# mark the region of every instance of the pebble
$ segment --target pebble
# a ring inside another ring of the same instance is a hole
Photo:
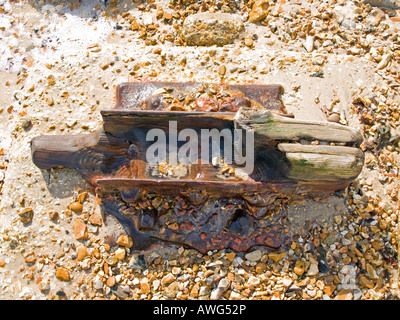
[[[305,270],[305,263],[303,261],[299,260],[297,260],[295,264],[294,271],[296,275],[301,276],[304,274]]]
[[[255,0],[250,11],[248,19],[249,22],[254,23],[262,20],[267,17],[268,13],[269,6],[269,2],[266,0]]]
[[[19,213],[20,221],[25,224],[30,223],[32,221],[34,213],[33,209],[29,207],[22,209]]]
[[[130,237],[126,235],[120,235],[117,240],[117,244],[118,244],[125,247],[130,248],[133,246],[133,241],[132,237]]]
[[[175,278],[173,274],[172,273],[168,273],[167,275],[162,278],[161,283],[164,285],[168,284],[175,280]]]
[[[198,13],[188,16],[184,21],[182,29],[182,35],[188,45],[193,46],[210,46],[214,45],[221,46],[233,43],[235,39],[237,39],[244,28],[243,22],[241,21],[240,16],[226,13],[213,13],[206,12],[202,13]]]
[[[96,226],[102,226],[103,222],[103,219],[101,214],[99,213],[96,213],[92,214],[89,218],[89,223]]]
[[[83,205],[79,202],[74,202],[69,205],[69,209],[75,212],[82,212],[83,209]]]
[[[386,68],[391,60],[391,56],[390,54],[386,54],[382,56],[382,59],[377,66],[378,71],[379,70],[383,70],[382,69]]]
[[[247,35],[244,40],[244,44],[248,47],[252,47],[253,45],[253,39],[251,35]]]
[[[73,227],[75,239],[80,240],[88,239],[89,237],[89,235],[87,231],[87,225],[81,220],[77,218],[73,221],[72,227]]]
[[[246,254],[245,253],[245,257],[248,261],[255,262],[256,262],[260,260],[262,256],[262,253],[259,249],[255,250]]]
[[[88,251],[86,246],[80,245],[82,246],[78,246],[77,251],[77,260],[79,261],[83,261],[88,255]]]
[[[69,271],[65,268],[61,267],[57,267],[56,272],[56,277],[58,280],[65,281],[70,281],[70,276]]]
[[[327,119],[327,121],[337,123],[339,123],[340,119],[340,115],[335,113],[330,115],[329,115]]]
[[[277,262],[284,258],[286,256],[286,252],[276,253],[278,252],[272,252],[268,254],[268,257],[275,262]]]
[[[124,248],[118,248],[115,252],[115,254],[114,252],[116,258],[120,261],[124,260],[125,259],[126,251]]]
[[[307,52],[312,52],[314,47],[314,37],[312,36],[307,35],[306,38],[306,39],[303,45]]]
[[[311,263],[307,272],[307,276],[314,277],[318,275],[319,271],[318,266],[317,264]]]
[[[236,253],[234,252],[229,252],[225,254],[226,258],[231,262],[235,259]]]
[[[25,262],[29,264],[32,263],[36,262],[37,258],[36,254],[33,251],[25,254],[24,253],[24,258]]]

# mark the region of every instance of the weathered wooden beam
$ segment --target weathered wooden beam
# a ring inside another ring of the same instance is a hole
[[[286,176],[291,179],[310,181],[330,181],[345,180],[350,181],[357,177],[361,171],[364,163],[364,154],[360,149],[351,147],[333,146],[320,146],[283,143],[278,145],[278,149],[283,152],[290,163],[291,167]]]
[[[243,128],[249,130],[253,130],[256,134],[261,136],[267,141],[277,140],[282,141],[298,141],[302,139],[326,141],[329,142],[343,143],[347,145],[359,146],[363,140],[361,134],[356,130],[352,128],[335,123],[306,120],[301,120],[280,116],[269,111],[254,111],[250,109],[240,109],[234,119],[236,127]]]

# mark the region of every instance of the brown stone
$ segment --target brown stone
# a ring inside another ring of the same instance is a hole
[[[127,235],[120,235],[117,240],[117,244],[118,244],[125,247],[130,248],[133,246],[133,241],[132,237],[128,237]]]
[[[87,247],[82,245],[78,247],[77,252],[77,260],[79,261],[83,261],[86,256],[88,256],[88,254]]]
[[[263,273],[267,266],[265,263],[260,262],[256,264],[255,269],[257,274],[259,274]]]
[[[74,233],[75,239],[79,240],[88,239],[89,237],[89,235],[87,231],[87,226],[84,222],[79,219],[75,219],[72,226],[73,226]]]
[[[163,19],[170,20],[172,19],[172,14],[169,12],[164,11],[162,17]]]
[[[228,252],[230,253],[226,253],[226,258],[231,262],[233,261],[236,255],[235,252]]]
[[[369,289],[373,289],[374,287],[374,282],[366,277],[367,276],[361,275],[359,279],[359,282],[360,286],[365,287]]]
[[[299,260],[297,260],[295,264],[294,270],[295,274],[299,276],[303,275],[303,274],[305,271],[305,263],[303,261]]]
[[[268,254],[268,257],[275,262],[276,262],[280,261],[284,256],[285,258],[286,252],[279,253],[273,252],[272,252]]]
[[[161,283],[164,285],[168,284],[175,280],[175,278],[172,273],[168,273],[167,275],[162,278]]]
[[[92,225],[101,226],[102,226],[103,222],[102,215],[99,213],[95,213],[93,214],[89,217],[89,221]]]
[[[253,45],[253,39],[251,35],[247,35],[249,36],[246,36],[244,40],[244,44],[248,47],[252,47]]]
[[[32,221],[34,212],[33,213],[33,209],[29,207],[22,209],[19,214],[20,219],[22,223],[28,223]]]
[[[65,281],[69,281],[70,279],[70,275],[68,270],[62,267],[58,267],[56,270],[56,277],[58,280]]]
[[[81,203],[77,202],[74,202],[69,205],[69,209],[75,212],[82,212],[83,208],[83,205]]]
[[[139,30],[139,25],[137,21],[135,20],[134,19],[131,23],[131,27],[129,28],[133,31],[135,31]]]
[[[328,285],[324,286],[323,290],[326,295],[331,296],[334,292],[336,288],[337,287],[333,284]]]
[[[351,300],[353,299],[353,295],[351,291],[349,290],[342,289],[337,295],[336,298],[338,300]]]
[[[29,252],[24,255],[24,259],[26,263],[33,263],[35,262],[37,258],[35,253],[33,252]]]
[[[200,288],[198,283],[196,283],[192,288],[190,292],[190,296],[193,298],[197,298],[198,297]]]
[[[121,261],[124,260],[126,253],[125,249],[123,248],[118,248],[115,252],[115,257],[119,260]]]
[[[269,10],[269,4],[267,0],[256,0],[253,5],[251,11],[249,15],[249,22],[253,22],[252,23],[260,21],[265,18],[267,17]]]
[[[115,285],[116,281],[115,277],[113,276],[112,276],[108,278],[106,282],[106,285],[109,287],[113,287]]]

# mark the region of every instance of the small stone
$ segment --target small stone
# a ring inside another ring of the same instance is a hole
[[[308,270],[307,275],[307,276],[311,276],[312,277],[317,276],[319,272],[318,265],[313,263],[311,263]]]
[[[82,212],[83,208],[83,205],[81,203],[77,202],[74,202],[69,205],[69,209],[75,212]]]
[[[167,275],[162,278],[161,283],[164,285],[168,284],[175,280],[175,278],[173,274],[172,273],[168,273]]]
[[[31,222],[33,218],[33,215],[34,213],[32,208],[28,207],[23,209],[19,212],[20,221],[25,224]]]
[[[292,279],[288,278],[284,278],[282,282],[282,285],[287,288],[288,288],[292,285],[293,281]]]
[[[269,4],[267,0],[256,0],[253,5],[249,15],[248,21],[254,23],[260,21],[265,18],[267,17],[269,10]]]
[[[50,218],[53,222],[57,220],[59,216],[59,213],[55,211],[51,211],[50,213],[49,211],[49,216]]]
[[[172,18],[172,14],[169,12],[164,11],[162,17],[163,19],[167,20],[171,20]]]
[[[246,254],[245,257],[248,260],[254,262],[256,262],[260,260],[262,256],[262,252],[261,251],[257,249],[258,250],[255,250],[251,252]]]
[[[351,300],[353,299],[353,295],[351,291],[343,289],[344,290],[342,290],[337,294],[335,299],[340,300]]]
[[[285,258],[286,252],[279,253],[273,252],[272,252],[268,254],[268,257],[275,262],[276,262],[280,261],[284,256]]]
[[[229,297],[230,300],[240,300],[242,299],[242,295],[241,297],[240,293],[233,291],[232,291]]]
[[[0,267],[4,267],[6,264],[5,260],[1,259],[0,260]]]
[[[193,298],[197,298],[199,295],[199,293],[200,287],[198,283],[196,283],[192,288],[190,292],[190,296]]]
[[[103,219],[101,214],[99,213],[96,213],[92,214],[89,218],[89,223],[91,223],[93,225],[98,226],[102,226],[103,222]]]
[[[327,119],[327,121],[332,122],[339,123],[340,119],[340,115],[335,113],[330,115],[329,115]]]
[[[307,52],[312,52],[314,47],[314,37],[312,36],[307,35],[306,38],[306,39],[303,45],[305,48]]]
[[[252,47],[253,45],[253,37],[252,39],[251,35],[247,35],[249,36],[246,36],[244,40],[244,44],[248,47]]]
[[[83,261],[85,257],[89,256],[88,255],[88,251],[86,246],[80,245],[82,246],[78,246],[77,253],[77,260],[79,261]]]
[[[95,288],[93,289],[100,290],[103,288],[103,282],[100,280],[96,280],[94,283],[93,287]]]
[[[374,287],[374,282],[366,277],[365,275],[361,275],[359,279],[359,283],[361,287],[365,287],[369,289],[373,289]]]
[[[386,54],[382,56],[382,59],[377,66],[378,71],[379,70],[383,70],[382,69],[386,68],[391,60],[391,56],[390,54]]]
[[[217,288],[213,290],[212,291],[210,295],[210,300],[217,300],[222,296],[223,292],[224,291],[219,288]]]
[[[378,8],[374,8],[368,15],[365,20],[365,23],[368,27],[373,26],[371,27],[376,27],[380,24],[383,19],[385,19],[385,14],[382,10]]]
[[[265,263],[260,262],[256,264],[255,269],[256,273],[259,274],[263,273],[267,266]]]
[[[223,278],[219,281],[218,286],[218,288],[222,289],[224,291],[228,289],[230,285],[230,280],[227,278]]]
[[[49,75],[51,76],[48,76],[47,81],[48,79],[48,85],[50,86],[54,85],[56,81],[55,80],[54,76],[53,75]]]
[[[382,230],[386,230],[388,226],[388,223],[383,219],[381,219],[378,224],[379,228]]]
[[[152,282],[153,290],[156,291],[157,291],[160,286],[161,283],[160,280],[156,279]]]
[[[226,255],[225,255],[227,259],[231,262],[233,261],[236,255],[235,252],[228,252],[230,253],[226,253]]]
[[[32,121],[29,119],[27,119],[23,121],[21,125],[24,130],[26,130],[32,126]]]
[[[24,255],[24,259],[26,263],[33,263],[35,262],[37,258],[35,253],[33,252],[29,252]]]
[[[259,278],[252,275],[253,276],[250,276],[248,280],[246,285],[250,286],[251,287],[255,287],[259,286],[260,282],[260,279]]]
[[[51,96],[47,96],[49,97],[46,97],[45,102],[46,100],[47,105],[50,106],[54,105],[54,100]]]
[[[300,276],[304,274],[305,270],[305,263],[303,261],[299,260],[297,260],[295,264],[294,271],[296,275]]]
[[[106,285],[109,287],[113,287],[115,285],[116,281],[115,277],[113,276],[112,276],[108,278],[106,282]]]
[[[117,240],[117,244],[118,244],[125,247],[130,248],[133,246],[133,241],[132,237],[130,237],[126,235],[120,235]]]
[[[219,71],[218,72],[221,77],[223,77],[226,73],[226,67],[225,65],[221,65],[219,68]]]
[[[68,270],[62,267],[58,267],[56,270],[56,277],[58,280],[65,281],[69,281],[70,279],[70,275]]]
[[[89,237],[89,235],[87,231],[87,226],[84,222],[79,219],[75,219],[72,225],[74,232],[75,239],[78,240],[88,239]]]
[[[150,284],[148,282],[144,282],[140,284],[140,289],[142,294],[148,294],[150,291]]]
[[[123,248],[118,248],[115,252],[115,254],[114,252],[116,258],[120,261],[124,260],[126,254],[126,250]]]
[[[329,297],[333,294],[336,289],[336,286],[333,284],[328,285],[324,286],[323,291],[325,292],[323,293],[329,296]]]
[[[133,31],[135,31],[139,30],[139,26],[138,22],[134,19],[131,23],[130,29]]]
[[[42,291],[46,291],[50,289],[50,285],[48,281],[41,281],[39,284],[39,290]]]

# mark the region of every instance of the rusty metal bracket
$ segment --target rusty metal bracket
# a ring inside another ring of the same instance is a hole
[[[113,215],[119,220],[133,239],[133,250],[142,250],[161,243],[172,243],[194,248],[202,252],[217,249],[229,248],[239,251],[246,251],[255,246],[281,247],[290,240],[290,232],[285,226],[285,204],[290,197],[312,193],[329,192],[344,189],[361,171],[365,157],[359,147],[363,137],[354,129],[334,123],[297,120],[287,114],[281,98],[284,89],[278,85],[224,85],[197,83],[144,82],[140,83],[122,83],[117,88],[117,103],[113,109],[101,111],[104,122],[102,127],[97,132],[89,134],[35,137],[31,143],[33,161],[41,170],[59,166],[75,168],[94,189],[100,199],[105,213]],[[210,163],[204,164],[197,160],[189,164],[169,163],[149,163],[145,155],[151,143],[145,139],[150,129],[162,129],[166,134],[169,145],[168,126],[172,120],[179,130],[190,128],[199,133],[203,129],[234,130],[238,128],[254,134],[254,169],[250,174],[244,174],[240,165],[228,165],[219,159],[217,163],[210,157]]]

